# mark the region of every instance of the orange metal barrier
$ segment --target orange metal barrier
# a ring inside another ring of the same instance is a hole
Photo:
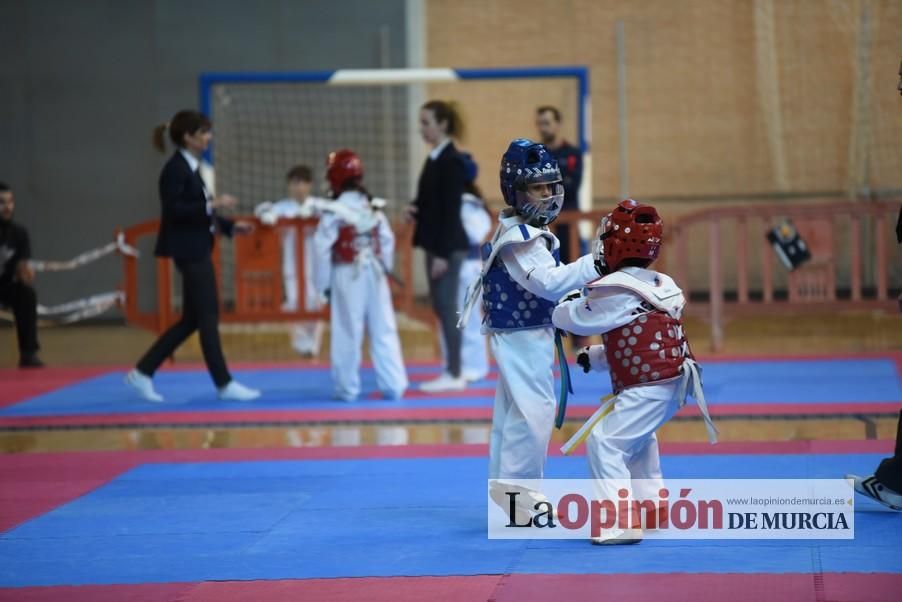
[[[283,289],[280,231],[284,228],[296,228],[299,234],[318,223],[316,219],[296,219],[282,220],[274,227],[262,225],[253,217],[242,217],[241,220],[254,223],[256,227],[252,234],[233,237],[234,250],[231,268],[224,271],[221,243],[216,245],[212,257],[220,288],[225,284],[234,294],[234,304],[224,304],[224,295],[220,295],[221,321],[228,323],[265,322],[286,322],[328,318],[328,308],[310,312],[304,307],[305,291],[305,270],[303,237],[297,236],[296,257],[299,307],[294,311],[282,311]],[[124,273],[123,288],[126,294],[125,317],[129,323],[160,333],[179,318],[173,304],[172,285],[173,264],[169,259],[155,258],[155,311],[142,311],[139,307],[139,295],[138,258],[123,256]],[[412,227],[406,224],[395,224],[396,238],[395,272],[403,283],[391,282],[394,305],[397,310],[410,312],[414,307],[412,256]],[[123,231],[125,243],[135,246],[145,237],[155,237],[159,226],[158,219],[128,227]],[[223,273],[230,274],[231,282],[222,282]]]
[[[749,205],[708,209],[684,216],[669,227],[668,237],[675,243],[674,276],[686,292],[690,292],[688,245],[699,228],[706,228],[708,236],[708,305],[696,305],[695,312],[706,311],[711,328],[712,345],[715,350],[722,348],[725,313],[796,311],[815,305],[828,310],[867,309],[895,310],[895,303],[889,300],[889,272],[887,234],[899,208],[899,202],[876,202],[862,200],[857,202],[781,205]],[[765,231],[781,218],[790,218],[808,245],[813,259],[787,275],[787,298],[783,302],[775,299],[773,268],[776,257],[770,244],[764,237]],[[760,299],[751,299],[749,267],[752,248],[760,254]],[[841,235],[848,240],[848,277],[840,283],[839,258],[836,244]],[[736,276],[736,300],[726,303],[723,279],[724,269],[733,270]],[[862,283],[865,265],[873,275],[874,287],[866,297]],[[862,230],[866,220],[873,228],[873,240],[865,244]],[[735,248],[735,261],[731,265],[724,261],[727,244]],[[723,234],[728,226],[735,231],[735,239],[724,243]],[[749,223],[761,225],[753,230],[752,243],[749,239]],[[849,293],[848,298],[840,298],[840,291]]]
[[[889,274],[887,232],[900,204],[894,202],[856,202],[801,205],[752,205],[705,209],[668,223],[659,268],[670,273],[689,296],[691,292],[689,246],[694,237],[707,236],[707,249],[694,260],[707,264],[708,303],[690,303],[687,311],[709,320],[714,350],[721,348],[725,315],[749,312],[798,311],[813,304],[833,309],[876,308],[891,310],[895,306],[888,296]],[[301,234],[318,223],[314,219],[281,220],[276,227],[264,226],[252,218],[242,218],[257,223],[253,235],[235,238],[233,267],[227,271],[232,282],[223,283],[222,246],[217,244],[213,259],[220,281],[234,291],[234,304],[221,307],[222,322],[278,322],[328,318],[328,310],[308,311],[303,306],[305,280],[303,236],[297,236],[296,255],[299,306],[296,311],[282,312],[281,228],[293,227]],[[138,306],[138,259],[124,255],[125,314],[128,322],[159,333],[177,319],[171,296],[171,261],[156,258],[156,311],[142,312]],[[789,274],[786,300],[775,299],[773,268],[776,258],[764,234],[780,218],[791,218],[812,252],[812,260]],[[414,304],[412,225],[400,223],[394,225],[396,237],[395,272],[404,284],[391,283],[395,309],[409,314],[430,315],[427,309]],[[554,226],[571,228],[570,255],[579,256],[578,224],[586,220],[594,227],[605,212],[563,213]],[[129,227],[124,231],[125,243],[135,246],[140,239],[157,234],[157,220]],[[841,235],[848,243],[849,276],[840,282],[836,244]],[[736,280],[735,300],[725,298],[723,270],[731,270]],[[752,283],[749,258],[754,248],[760,255],[760,282]],[[862,226],[865,220],[873,221],[873,242],[865,248]],[[863,284],[864,261],[876,284],[866,296]],[[732,246],[731,262],[724,261],[726,245]],[[723,241],[726,229],[735,233],[734,240]],[[839,290],[849,291],[849,298],[840,298]],[[760,291],[760,298],[751,294],[751,290]]]
[[[657,268],[672,275],[688,297],[692,291],[690,276],[690,244],[695,239],[707,237],[707,246],[693,261],[707,265],[707,285],[708,301],[688,303],[687,311],[706,320],[711,328],[712,347],[716,352],[723,347],[724,323],[729,316],[750,313],[795,312],[814,307],[830,310],[871,309],[897,311],[895,301],[889,299],[889,250],[887,237],[900,206],[898,201],[876,202],[861,200],[856,202],[778,205],[746,205],[709,208],[688,214],[666,224],[664,247]],[[811,251],[812,259],[788,274],[785,300],[776,299],[773,267],[778,258],[764,234],[782,218],[791,218]],[[570,227],[570,253],[572,258],[579,255],[579,242],[576,234],[579,222],[588,221],[594,228],[606,211],[594,211],[580,214],[562,213],[555,224]],[[727,299],[724,283],[724,270],[735,274],[736,286],[735,295]],[[760,270],[759,282],[751,282],[750,257],[753,252],[759,253]],[[866,296],[863,284],[866,265],[875,283]],[[873,239],[866,243],[861,233],[867,221],[873,228]],[[837,244],[840,239],[847,240],[848,257],[840,256]],[[848,276],[840,281],[839,261],[848,261]],[[725,242],[724,231],[735,231],[735,237]],[[840,292],[848,292],[848,297],[840,298]],[[761,294],[753,299],[752,290]],[[754,225],[750,239],[750,223]]]

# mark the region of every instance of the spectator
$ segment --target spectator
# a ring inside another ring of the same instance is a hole
[[[408,216],[416,221],[413,244],[426,252],[426,269],[433,309],[439,322],[447,349],[445,372],[437,378],[422,384],[420,389],[426,392],[457,391],[465,389],[467,384],[461,373],[461,354],[462,336],[456,325],[458,317],[458,290],[461,267],[468,255],[470,244],[461,219],[461,204],[466,182],[464,164],[452,140],[463,134],[463,122],[452,104],[437,99],[423,105],[420,112],[420,133],[431,150],[419,178],[416,198],[408,209]]]
[[[43,364],[37,354],[39,347],[37,332],[37,298],[33,287],[34,273],[29,263],[31,256],[30,243],[27,230],[21,225],[12,221],[15,208],[13,190],[7,185],[0,182],[0,305],[11,308],[14,317],[20,357],[19,368],[41,368]]]
[[[564,201],[562,212],[579,211],[578,196],[582,178],[583,167],[581,150],[567,142],[561,134],[562,115],[559,109],[553,106],[540,106],[536,111],[536,126],[542,143],[557,160],[563,180],[564,192]],[[555,233],[560,242],[560,255],[562,263],[569,263],[578,257],[570,257],[570,237],[571,227],[566,224],[559,224],[555,229]]]
[[[307,218],[320,217],[325,204],[332,203],[328,199],[312,196],[313,174],[311,168],[305,165],[296,165],[289,170],[286,176],[288,197],[274,202],[265,202],[257,205],[254,212],[264,225],[275,226],[280,219]],[[285,299],[281,309],[285,312],[296,312],[299,305],[299,284],[296,261],[298,231],[293,225],[279,228],[282,253],[281,263],[282,267],[283,288]],[[313,312],[322,309],[322,302],[313,282],[314,262],[313,236],[316,226],[305,226],[300,235],[303,245],[304,309]],[[312,358],[318,356],[325,324],[321,319],[294,323],[291,328],[292,347],[303,357]]]

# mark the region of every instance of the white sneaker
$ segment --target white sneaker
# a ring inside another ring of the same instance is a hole
[[[872,499],[896,511],[902,511],[902,495],[887,487],[873,476],[866,477],[866,478],[850,474],[845,477],[853,480],[853,486],[856,492]]]
[[[261,391],[247,387],[236,381],[232,380],[226,386],[219,389],[218,394],[219,398],[223,400],[244,401],[251,401],[261,396]]]
[[[593,545],[630,545],[640,543],[644,537],[641,529],[632,529],[614,529],[607,532],[603,535],[599,537],[590,538]]]
[[[465,370],[461,372],[461,377],[468,382],[474,382],[484,380],[490,374],[486,371],[469,371]]]
[[[427,393],[436,393],[450,391],[464,391],[467,387],[467,381],[462,377],[454,377],[447,373],[445,373],[433,380],[425,382],[420,385],[420,390]]]
[[[124,382],[137,392],[144,400],[152,402],[163,402],[164,398],[154,390],[152,378],[140,372],[136,368],[126,374]]]
[[[540,503],[550,503],[546,496],[542,492],[511,484],[506,484],[499,481],[490,481],[489,495],[493,502],[501,508],[507,516],[518,524],[522,524],[538,513],[536,506]],[[560,521],[556,508],[552,508],[552,515],[555,520]],[[510,493],[516,493],[520,495],[511,496]],[[512,496],[514,504],[512,509],[511,500]],[[516,515],[512,517],[512,513]]]

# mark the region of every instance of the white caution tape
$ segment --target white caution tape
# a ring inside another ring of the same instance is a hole
[[[103,293],[53,306],[48,307],[38,304],[37,311],[39,315],[49,316],[79,311],[95,307],[99,305],[109,305],[118,303],[125,300],[125,293],[121,291],[114,291]]]
[[[48,307],[39,304],[36,309],[38,316],[57,324],[67,324],[82,320],[102,314],[111,308],[124,303],[126,297],[123,291],[112,291]],[[12,313],[7,311],[0,311],[0,318],[10,321],[14,320]]]
[[[38,305],[36,309],[39,316],[58,324],[67,324],[102,314],[113,307],[122,304],[125,300],[125,293],[121,291],[113,291],[83,298],[50,307]],[[85,252],[67,261],[52,261],[32,260],[28,262],[34,271],[45,272],[68,271],[86,265],[114,252],[133,257],[139,257],[138,250],[126,243],[124,233],[118,233],[114,241],[103,246]],[[10,311],[0,311],[0,318],[10,321],[14,319]]]
[[[120,233],[116,236],[116,240],[101,247],[90,250],[80,254],[74,258],[67,261],[52,261],[32,260],[29,262],[34,271],[45,272],[68,271],[95,261],[114,252],[118,252],[124,255],[135,257],[139,257],[139,252],[133,247],[125,243],[124,234]]]

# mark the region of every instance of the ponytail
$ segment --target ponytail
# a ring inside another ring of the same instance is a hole
[[[454,101],[431,100],[423,105],[422,109],[431,111],[437,122],[446,124],[445,128],[445,132],[448,136],[456,139],[462,141],[465,135],[465,128],[463,120],[461,116],[458,104]]]
[[[470,194],[479,199],[483,202],[483,205],[485,205],[485,199],[481,190],[475,182],[476,181],[465,182],[464,188],[464,192]]]
[[[158,125],[153,129],[152,140],[153,147],[161,153],[165,153],[165,134],[168,127],[168,123],[163,123]]]
[[[374,196],[362,185],[362,177],[353,177],[346,180],[342,186],[341,191],[333,196],[333,198],[337,198],[342,193],[348,191],[355,191],[361,193],[366,197],[368,202],[372,202]]]

